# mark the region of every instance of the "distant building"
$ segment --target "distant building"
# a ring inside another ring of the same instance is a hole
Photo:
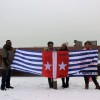
[[[78,47],[82,47],[82,41],[74,40],[75,45],[74,46]]]
[[[90,41],[93,46],[97,46],[97,41]]]

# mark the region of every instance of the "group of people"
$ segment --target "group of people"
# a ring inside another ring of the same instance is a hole
[[[84,76],[85,85],[85,89],[89,89],[89,79],[92,78],[92,80],[94,83],[96,87],[96,89],[100,89],[100,86],[98,82],[97,81],[96,76],[92,76],[88,75],[90,76]],[[68,76],[66,77],[61,79],[62,81],[62,87],[64,88],[68,88],[69,86],[69,77]],[[84,43],[84,47],[85,46],[84,50],[91,50],[92,48],[92,46],[91,42],[87,41]],[[51,41],[49,42],[48,42],[47,46],[48,44],[48,49],[47,47],[46,51],[54,51],[55,49],[53,47],[54,43]],[[66,43],[63,43],[60,49],[56,51],[70,51],[68,49],[68,45],[67,47]],[[49,88],[53,88],[53,79],[52,78],[48,78],[48,80]]]
[[[15,88],[10,85],[11,71],[11,66],[10,66],[14,58],[14,50],[12,46],[12,44],[10,40],[7,40],[5,45],[3,46],[2,55],[3,62],[2,63],[2,73],[1,86],[1,90],[5,90],[8,88],[14,89],[12,88]],[[96,76],[84,76],[85,84],[85,89],[89,89],[89,78],[91,77],[96,87],[96,89],[100,89],[99,83],[97,81]],[[68,88],[69,86],[69,78],[67,75],[66,77],[61,79],[62,81],[62,87],[64,88]],[[47,43],[48,47],[44,50],[47,51],[53,51],[55,50],[53,46],[55,44],[51,41],[50,41]],[[91,42],[88,41],[84,43],[85,48],[83,49],[87,50],[91,50],[92,48]],[[56,51],[69,51],[68,48],[69,47],[65,44],[67,43],[63,43],[60,49]],[[53,78],[48,78],[48,80],[49,88],[53,88]]]
[[[54,50],[59,51],[68,51],[68,49],[66,43],[63,43],[61,48],[57,50],[53,48],[55,47],[53,47],[54,43],[51,41],[50,41],[47,43],[48,47],[44,50],[47,51],[56,51]],[[69,87],[69,77],[65,77],[67,78],[62,78],[62,87],[65,88]],[[53,88],[53,79],[52,78],[48,78],[48,80],[49,88]]]

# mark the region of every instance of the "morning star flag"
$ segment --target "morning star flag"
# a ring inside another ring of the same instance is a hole
[[[52,61],[53,63],[52,56],[52,52],[43,52],[42,56],[43,60],[42,74],[43,76],[51,78],[53,77],[53,72]]]
[[[16,49],[16,50],[13,62],[11,66],[12,66],[12,69],[17,70],[24,72],[26,72],[34,74],[41,75],[42,73],[42,52],[41,51],[37,51],[23,50]]]
[[[70,51],[69,54],[69,62],[68,75],[71,76],[77,76],[92,75],[98,75],[97,65],[98,63],[98,50],[79,50],[75,51]]]
[[[67,76],[68,74],[68,68],[69,64],[68,66],[69,60],[69,53],[70,52],[66,51],[61,52],[63,51],[58,51],[57,54],[57,78],[62,78]]]
[[[43,72],[42,71],[43,61],[45,64],[49,65],[46,69],[50,69],[52,71],[52,72],[56,70],[56,72],[58,73],[52,73],[50,77],[55,76],[60,77],[65,74],[65,72],[63,72],[65,69],[66,71],[68,66],[68,76],[71,77],[76,76],[93,75],[98,75],[97,71],[98,55],[98,50],[81,50],[73,51],[69,51],[69,59],[68,63],[70,64],[65,63],[65,60],[68,60],[68,58],[62,61],[59,61],[57,59],[61,59],[65,58],[60,56],[64,54],[63,53],[59,55],[60,50],[59,52],[53,53],[54,58],[55,59],[57,60],[57,61],[55,63],[55,60],[51,60],[51,62],[48,61],[47,63],[44,62],[43,59],[43,55],[42,51],[38,51],[22,50],[16,49],[16,50],[13,62],[11,66],[12,66],[12,69],[17,70],[24,72],[26,72],[38,75],[42,75]],[[55,67],[52,67],[52,63],[53,65],[58,64],[57,65],[57,67],[55,70]],[[67,70],[66,72],[66,76],[67,74]],[[51,57],[49,60],[52,59]],[[57,64],[57,62],[58,61],[59,63]],[[49,53],[47,54],[48,56],[49,54]],[[52,53],[50,54],[51,56],[52,54]],[[43,67],[44,69],[46,68],[44,67]],[[65,51],[60,51],[63,52]],[[63,73],[64,73],[64,74],[60,74]],[[50,68],[48,67],[50,66]]]
[[[58,51],[59,52],[55,51],[51,52],[52,51],[46,52],[48,51],[44,51],[42,55],[43,59],[43,62],[42,75],[43,76],[51,78],[62,78],[67,76],[68,74],[68,57],[69,59],[68,52],[66,51],[62,51],[64,52]]]

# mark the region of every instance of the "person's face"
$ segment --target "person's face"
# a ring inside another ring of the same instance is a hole
[[[50,50],[53,50],[53,44],[49,44],[48,47]]]
[[[66,49],[66,45],[63,44],[61,48],[64,50]]]
[[[87,49],[91,49],[91,44],[87,43],[85,45],[86,50]]]
[[[12,46],[12,45],[11,41],[7,41],[6,44],[8,48]]]

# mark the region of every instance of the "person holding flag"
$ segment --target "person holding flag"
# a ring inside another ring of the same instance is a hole
[[[92,76],[88,75],[90,76],[84,76],[85,84],[85,89],[89,89],[89,79],[92,78],[92,80],[94,83],[96,87],[96,89],[100,89],[99,83],[97,81],[96,76]],[[92,45],[91,42],[87,41],[84,43],[85,48],[82,50],[91,50],[92,49]]]
[[[49,41],[51,42],[48,42],[48,48],[46,48],[42,55],[43,62],[42,73],[43,76],[48,77],[48,81],[49,85],[50,88],[57,89],[57,78],[65,78],[68,74],[68,61],[69,59],[68,54],[69,56],[68,51],[58,51],[53,48],[53,42]]]
[[[53,45],[55,44],[51,41],[50,41],[47,43],[48,47],[44,50],[47,51],[54,51]],[[53,78],[48,78],[48,80],[49,88],[53,88]]]
[[[69,77],[68,76],[65,78],[61,78],[62,80],[62,87],[64,88],[68,88],[69,86]],[[69,51],[67,45],[68,47],[68,43],[63,43],[60,50],[58,51]],[[65,81],[66,81],[66,82],[65,83]]]

